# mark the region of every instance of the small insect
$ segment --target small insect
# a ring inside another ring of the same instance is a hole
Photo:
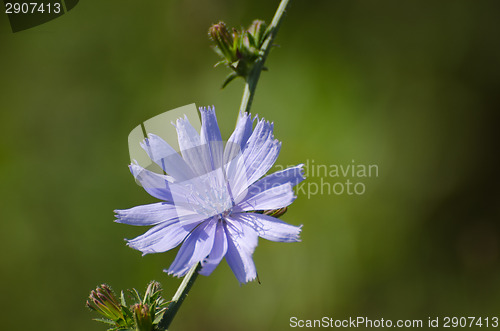
[[[262,213],[266,215],[272,216],[278,218],[285,214],[286,213],[288,208],[287,207],[283,207],[283,208],[271,210],[264,210]]]

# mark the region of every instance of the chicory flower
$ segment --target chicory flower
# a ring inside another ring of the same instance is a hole
[[[286,207],[296,199],[292,188],[304,179],[302,165],[295,166],[263,177],[276,161],[282,144],[273,136],[273,124],[261,119],[252,128],[256,118],[241,112],[235,129],[224,147],[214,108],[200,108],[202,124],[200,135],[185,117],[175,122],[181,154],[177,153],[169,144],[156,135],[150,133],[141,145],[151,159],[162,168],[165,174],[159,174],[148,170],[135,163],[129,166],[132,174],[148,193],[162,202],[139,206],[129,209],[115,211],[118,223],[140,226],[154,226],[145,233],[128,241],[127,245],[145,254],[164,252],[182,244],[175,259],[166,272],[177,277],[185,275],[196,263],[201,263],[200,275],[209,275],[224,257],[240,283],[254,280],[257,275],[252,256],[258,242],[258,237],[277,242],[298,242],[302,226],[293,226],[271,216],[258,212]]]

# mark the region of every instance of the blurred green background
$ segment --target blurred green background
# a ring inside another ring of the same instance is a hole
[[[240,285],[224,261],[210,277],[200,277],[172,325],[172,330],[288,330],[291,315],[304,319],[366,316],[375,319],[424,319],[439,316],[498,316],[500,307],[500,200],[498,178],[500,83],[499,3],[495,1],[293,1],[267,63],[270,70],[262,74],[252,111],[275,122],[275,136],[284,143],[277,165],[311,162],[328,165],[377,164],[379,177],[350,179],[367,187],[364,195],[301,194],[283,219],[292,224],[304,224],[301,244],[280,244],[261,240],[254,257],[262,284]],[[55,20],[23,32],[12,34],[5,14],[0,14],[0,135],[1,220],[0,225],[0,313],[2,330],[105,330],[84,306],[89,291],[105,281],[116,290],[135,287],[142,290],[152,278],[163,283],[166,298],[172,296],[180,281],[161,272],[173,261],[176,251],[145,256],[125,246],[123,239],[142,234],[146,229],[113,223],[113,210],[156,201],[134,183],[128,169],[127,135],[138,123],[170,109],[191,103],[215,106],[223,136],[228,138],[234,126],[243,87],[241,79],[220,90],[227,68],[212,68],[218,59],[209,46],[207,28],[222,19],[230,26],[248,25],[255,17],[271,21],[278,1],[82,1],[72,11]],[[309,176],[306,183],[345,182],[346,178]]]

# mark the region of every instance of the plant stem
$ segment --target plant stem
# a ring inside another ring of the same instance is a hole
[[[184,300],[187,296],[198,275],[198,273],[201,268],[201,264],[197,263],[187,273],[172,299],[166,310],[162,319],[158,325],[160,330],[167,330]]]
[[[262,56],[255,64],[246,81],[243,95],[240,107],[240,112],[249,112],[253,99],[259,78],[265,62],[270,51],[280,26],[282,20],[284,16],[283,15],[287,8],[290,0],[281,0],[280,4],[269,27],[270,33],[266,40],[261,47]]]

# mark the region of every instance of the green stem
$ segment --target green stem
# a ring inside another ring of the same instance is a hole
[[[281,0],[280,4],[269,27],[270,33],[268,37],[261,47],[262,56],[255,64],[246,81],[243,95],[240,107],[240,112],[249,112],[260,76],[261,72],[264,68],[264,64],[270,51],[280,26],[282,20],[284,16],[283,15],[287,8],[290,0]]]
[[[158,325],[160,330],[167,330],[184,300],[187,296],[198,275],[198,273],[201,268],[201,264],[197,263],[191,268],[184,278],[177,291],[173,297],[171,302],[168,306],[166,310],[162,319]]]

